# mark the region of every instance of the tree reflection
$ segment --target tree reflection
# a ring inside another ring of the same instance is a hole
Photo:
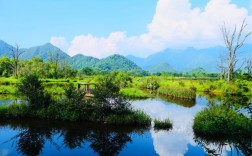
[[[93,132],[90,136],[90,140],[91,144],[90,147],[96,152],[100,154],[98,155],[105,156],[111,156],[119,154],[119,153],[123,148],[127,142],[131,142],[132,141],[130,137],[127,134],[119,132],[113,132],[95,131],[97,132]]]
[[[231,154],[250,156],[252,155],[252,137],[241,137],[243,136],[232,137],[226,138],[228,137],[222,138],[224,137],[215,137],[215,138],[207,136],[197,135],[196,133],[195,142],[196,142],[204,148],[204,149],[208,154],[213,156],[218,155],[222,155],[225,151],[226,148],[229,148]]]
[[[10,121],[0,121],[0,126],[2,127],[6,126],[12,129],[19,130],[18,134],[6,142],[14,141],[15,146],[18,153],[22,155],[38,155],[42,154],[46,142],[48,141],[60,151],[62,147],[72,149],[78,148],[82,148],[85,143],[88,142],[93,150],[100,155],[108,155],[112,156],[114,155],[118,155],[120,151],[124,148],[127,143],[132,141],[129,134],[137,132],[142,133],[147,129],[145,128],[140,128],[118,127],[98,124],[98,125],[91,124],[77,123],[53,122],[45,121],[23,120],[21,121],[13,120]],[[55,136],[63,138],[54,140]]]

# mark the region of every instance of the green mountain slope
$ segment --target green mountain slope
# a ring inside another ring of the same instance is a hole
[[[165,62],[160,62],[162,63],[159,63],[146,69],[147,70],[151,72],[152,73],[161,72],[165,71],[163,72],[175,72],[175,71],[169,64]]]
[[[71,67],[73,67],[75,69],[79,70],[85,67],[94,67],[96,63],[100,62],[99,61],[99,59],[93,57],[87,56],[85,56],[81,54],[78,54],[74,56],[67,59],[67,60]]]
[[[71,57],[65,53],[58,48],[49,43],[47,43],[41,46],[38,46],[27,49],[23,49],[21,50],[25,51],[21,56],[20,58],[23,59],[30,59],[36,56],[37,57],[41,58],[42,60],[47,61],[49,60],[51,56],[54,57],[58,54],[60,59],[65,59]]]
[[[196,74],[203,73],[207,73],[207,72],[204,68],[200,67],[199,67],[197,68],[196,68],[192,70],[191,70],[187,73],[194,74],[192,73]]]
[[[110,56],[106,58],[102,59],[97,63],[93,66],[94,68],[98,70],[111,71],[117,70],[126,71],[134,70],[135,71],[142,71],[142,69],[133,62],[126,58],[126,57],[119,55],[115,54],[115,55]]]

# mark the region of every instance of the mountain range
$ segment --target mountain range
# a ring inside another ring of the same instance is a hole
[[[221,55],[223,55],[227,48],[220,46],[202,49],[196,49],[191,47],[183,50],[165,49],[165,50],[151,55],[145,58],[138,57],[131,55],[125,57],[121,55],[115,54],[102,59],[95,58],[90,56],[87,56],[80,54],[71,57],[63,51],[49,43],[43,45],[30,48],[26,48],[20,49],[25,52],[19,57],[24,60],[29,59],[35,57],[39,57],[45,61],[47,61],[53,56],[58,55],[58,59],[59,58],[68,62],[70,66],[78,70],[79,70],[85,67],[90,67],[99,70],[111,71],[116,70],[128,71],[129,70],[140,71],[143,69],[152,72],[152,73],[165,71],[168,72],[186,72],[201,68],[205,71],[212,72],[218,72],[217,65]],[[252,44],[246,44],[240,49],[239,60],[243,60],[247,57],[252,55]],[[0,39],[0,57],[5,56],[10,57],[10,49],[13,47]]]
[[[168,72],[170,71],[185,72],[191,71],[200,67],[209,72],[218,72],[218,66],[217,68],[218,63],[220,60],[220,56],[224,56],[226,53],[226,48],[221,46],[218,46],[214,47],[202,49],[189,48],[182,50],[165,49],[165,50],[154,54],[149,56],[146,58],[136,57],[132,55],[125,56],[129,59],[145,70],[156,72],[161,70],[159,69],[161,69]],[[238,66],[242,65],[243,60],[249,56],[252,57],[252,44],[245,44],[238,52],[237,58],[241,61],[239,61]]]
[[[98,59],[90,56],[85,56],[81,54],[76,55],[71,57],[69,55],[62,51],[58,48],[49,43],[47,43],[43,45],[30,48],[24,48],[19,50],[24,52],[21,56],[20,54],[20,59],[24,60],[33,58],[34,57],[38,57],[45,61],[47,61],[51,59],[51,58],[55,58],[56,55],[58,55],[57,58],[58,58],[65,61],[69,63],[70,66],[78,70],[79,70],[85,67],[90,67],[97,70],[106,71],[112,71],[116,70],[127,71],[134,71],[138,72],[143,70],[132,61],[123,56],[115,54],[108,57],[102,59]],[[10,52],[13,47],[5,42],[0,40],[0,57],[7,56],[5,57],[10,57]]]

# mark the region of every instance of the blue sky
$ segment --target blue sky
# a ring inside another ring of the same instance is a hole
[[[71,55],[79,53],[99,57],[103,57],[115,53],[119,53],[124,55],[131,54],[135,54],[139,56],[145,56],[167,48],[175,48],[192,46],[196,48],[202,48],[212,46],[219,45],[220,41],[216,29],[221,22],[239,22],[239,18],[247,18],[250,24],[251,14],[252,0],[158,0],[97,0],[21,0],[0,0],[0,39],[12,44],[17,43],[23,47],[30,47],[40,45],[49,42],[57,46]],[[220,18],[216,20],[216,27],[209,27],[209,23],[215,23],[215,19],[219,14]],[[202,21],[204,29],[198,31],[198,26]],[[209,4],[214,7],[205,8]],[[215,7],[224,9],[215,10]],[[210,42],[214,44],[207,44]]]

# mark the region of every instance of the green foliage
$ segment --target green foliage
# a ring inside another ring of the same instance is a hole
[[[18,118],[22,118],[28,116],[29,109],[26,104],[12,104],[10,105],[0,105],[0,117],[1,119],[6,118],[6,119],[13,118],[11,119]]]
[[[41,81],[39,81],[38,76],[34,75],[26,75],[21,81],[21,82],[18,86],[18,91],[25,96],[29,104],[32,108],[37,108],[48,107],[52,102],[51,96],[48,94],[44,93],[44,88]]]
[[[136,88],[123,88],[125,89],[121,89],[120,92],[121,93],[125,96],[129,98],[134,98],[132,99],[137,98],[142,98],[140,99],[148,98],[149,96],[149,95],[141,90],[140,90]]]
[[[113,112],[120,113],[125,111],[129,111],[131,109],[129,101],[121,94],[119,93],[120,89],[119,85],[113,81],[115,79],[111,76],[103,76],[105,77],[100,77],[100,78],[96,84],[96,87],[93,93],[95,96],[93,100],[95,104],[96,110],[99,111],[100,117],[101,118],[105,118],[103,117]]]
[[[203,135],[212,136],[223,136],[221,137],[228,136],[234,136],[238,135],[243,137],[250,136],[251,136],[252,122],[252,120],[242,114],[238,113],[232,109],[229,108],[224,105],[215,105],[213,106],[205,109],[197,114],[194,120],[194,123],[193,128],[195,133]]]
[[[168,130],[172,128],[172,124],[171,120],[167,118],[167,119],[162,120],[154,119],[154,128],[158,130],[163,129],[164,129]]]
[[[160,85],[159,82],[159,78],[155,76],[151,76],[149,77],[148,77],[142,80],[142,81],[139,87],[142,89],[158,90],[156,89],[158,89]]]
[[[95,70],[89,67],[85,67],[81,69],[78,74],[82,74],[86,76],[92,76],[97,74],[98,72]]]
[[[10,77],[12,73],[12,63],[11,59],[6,57],[2,57],[1,59],[0,57],[0,76],[6,77]]]
[[[121,114],[114,114],[110,115],[105,118],[105,122],[109,124],[130,125],[141,125],[145,126],[146,125],[150,125],[151,121],[151,118],[145,113],[141,111],[132,111],[130,112],[125,112]]]
[[[193,99],[197,98],[196,97],[196,90],[192,88],[192,89],[183,88],[179,88],[165,87],[161,87],[158,89],[158,93],[168,96],[172,96],[178,98]]]

